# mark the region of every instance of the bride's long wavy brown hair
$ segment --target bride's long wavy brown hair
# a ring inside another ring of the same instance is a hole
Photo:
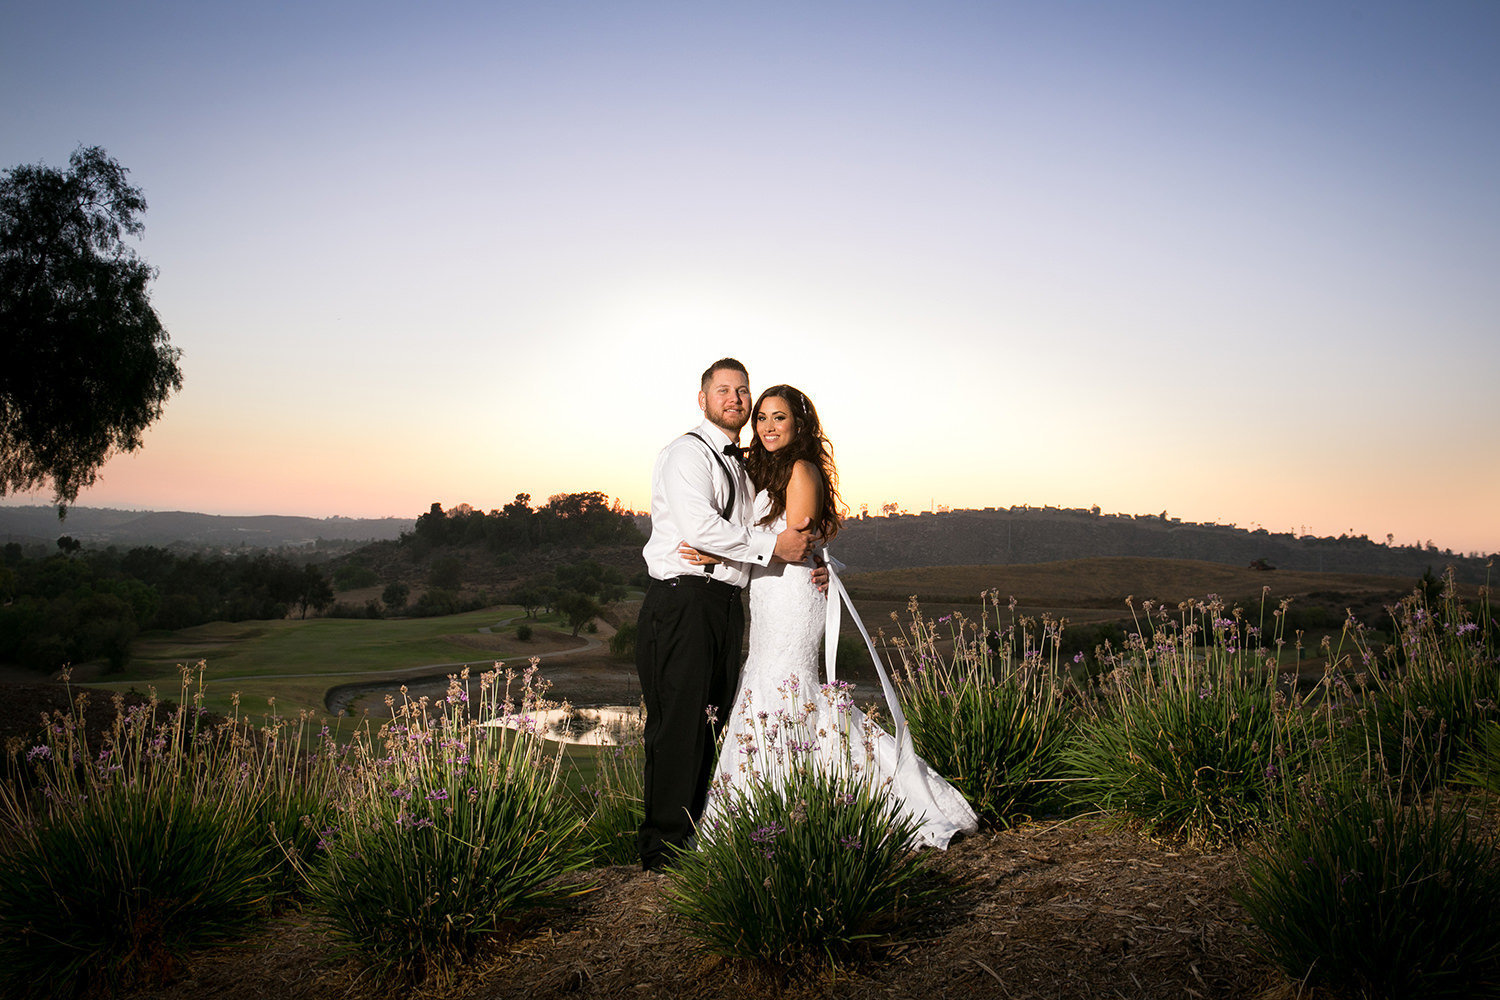
[[[810,527],[811,532],[826,539],[834,536],[840,528],[842,503],[837,490],[837,475],[830,443],[824,434],[815,408],[804,393],[792,386],[781,384],[763,390],[752,409],[752,428],[763,403],[769,398],[778,397],[786,401],[792,420],[794,433],[791,441],[773,453],[765,449],[758,434],[754,434],[745,456],[746,469],[756,489],[767,491],[771,502],[770,511],[760,524],[773,524],[786,510],[786,488],[795,462],[800,459],[808,460],[819,470],[821,491],[818,515]]]

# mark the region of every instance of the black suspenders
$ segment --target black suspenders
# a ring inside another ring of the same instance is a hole
[[[729,483],[729,498],[724,508],[721,512],[721,518],[730,522],[736,498],[736,477],[725,461],[722,453],[714,449],[713,445],[706,439],[695,431],[689,431],[686,435],[696,438],[712,453],[725,473]]]

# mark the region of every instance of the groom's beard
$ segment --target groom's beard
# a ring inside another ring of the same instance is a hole
[[[738,424],[731,424],[723,413],[708,416],[709,421],[723,430],[737,443],[740,433],[748,420],[748,415],[740,418]]]

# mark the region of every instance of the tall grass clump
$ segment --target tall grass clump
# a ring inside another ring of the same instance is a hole
[[[638,861],[637,833],[644,819],[644,719],[639,716],[616,728],[614,745],[599,746],[593,761],[593,773],[580,789],[587,818],[583,833],[592,863],[600,865],[626,865]]]
[[[470,714],[467,674],[453,677],[447,696],[434,705],[403,700],[374,741],[359,743],[356,779],[335,823],[322,833],[323,859],[309,874],[311,898],[335,934],[387,981],[443,983],[495,933],[533,907],[557,901],[573,890],[561,877],[582,867],[588,860],[577,811],[558,785],[561,746],[550,751],[536,730],[535,664],[523,677],[521,703],[516,707],[493,671],[481,677],[478,718]],[[502,719],[507,725],[484,725],[486,720]]]
[[[724,750],[744,762],[745,780],[717,779],[697,837],[697,849],[678,854],[670,871],[670,908],[684,919],[687,931],[715,954],[782,966],[825,964],[833,967],[904,925],[937,888],[914,849],[920,826],[867,765],[879,752],[875,742],[892,738],[852,722],[852,699],[845,684],[823,686],[830,713],[819,712],[812,702],[799,703],[791,685],[787,709],[752,715],[751,705],[743,708],[748,724],[740,746]]]
[[[1297,767],[1308,740],[1276,667],[1283,640],[1279,629],[1263,644],[1264,609],[1255,623],[1211,594],[1206,602],[1186,601],[1173,613],[1147,600],[1123,651],[1104,651],[1105,672],[1073,743],[1064,755],[1078,780],[1073,792],[1083,801],[1124,814],[1154,832],[1212,846],[1232,841],[1269,819],[1282,793],[1282,775]],[[1274,611],[1277,624],[1286,606]]]
[[[1461,761],[1457,780],[1464,784],[1479,788],[1493,795],[1500,796],[1500,722],[1490,722],[1476,731],[1473,745]]]
[[[1263,938],[1262,949],[1292,980],[1370,998],[1494,997],[1500,994],[1500,866],[1494,841],[1451,795],[1403,797],[1399,779],[1371,779],[1353,775],[1305,795],[1268,836],[1248,851],[1246,882],[1237,895]]]
[[[250,745],[245,766],[257,773],[263,790],[257,801],[256,827],[274,842],[281,862],[272,872],[270,889],[275,903],[306,895],[305,872],[319,860],[324,832],[334,821],[346,787],[354,781],[354,753],[358,741],[341,742],[329,725],[316,723],[310,714],[302,711],[296,720],[269,715],[258,730],[258,738]]]
[[[1330,667],[1297,713],[1314,737],[1305,768],[1286,781],[1285,807],[1250,848],[1246,882],[1238,896],[1263,937],[1262,950],[1294,980],[1373,998],[1500,996],[1500,863],[1493,831],[1493,799],[1457,794],[1445,784],[1455,778],[1484,787],[1500,748],[1500,726],[1493,722],[1492,652],[1452,593],[1451,581],[1441,609],[1430,615],[1420,593],[1391,610],[1396,627],[1389,647],[1376,648],[1361,623],[1347,621],[1344,634],[1355,652],[1330,651]]]
[[[917,753],[959,789],[985,823],[1003,827],[1021,815],[1057,808],[1062,800],[1058,784],[1065,776],[1063,753],[1076,727],[1076,715],[1067,696],[1067,671],[1056,662],[1063,622],[1043,619],[1040,635],[1034,637],[1027,619],[1001,630],[988,619],[999,612],[998,594],[987,594],[979,623],[967,622],[959,614],[932,621],[923,617],[914,597],[909,605],[910,629],[893,642],[903,661],[896,678],[903,709]]]
[[[1391,609],[1394,639],[1384,651],[1373,649],[1364,629],[1354,622],[1345,627],[1359,658],[1357,684],[1370,686],[1368,723],[1362,732],[1377,749],[1388,772],[1399,775],[1424,790],[1449,780],[1454,765],[1477,751],[1484,728],[1500,720],[1500,665],[1487,587],[1481,588],[1474,613],[1458,596],[1450,570],[1436,607],[1431,607],[1420,589]]]
[[[265,915],[283,857],[263,824],[266,793],[264,770],[251,765],[265,754],[249,728],[232,719],[215,726],[203,721],[200,663],[197,691],[189,705],[192,670],[184,670],[182,700],[170,710],[154,698],[128,708],[115,696],[116,718],[101,746],[88,745],[81,698],[73,711],[52,716],[44,740],[11,759],[18,769],[0,787],[0,994],[18,997],[102,993],[172,978],[188,949],[235,939]]]

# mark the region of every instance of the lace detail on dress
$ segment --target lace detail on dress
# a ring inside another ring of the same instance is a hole
[[[747,785],[756,772],[769,776],[786,773],[789,758],[816,753],[829,768],[852,767],[890,790],[922,824],[918,835],[921,844],[943,847],[959,832],[971,832],[978,826],[975,814],[961,794],[920,760],[908,755],[899,762],[895,739],[854,707],[846,684],[822,685],[819,674],[819,649],[823,639],[828,598],[812,584],[810,565],[777,563],[753,572],[750,588],[750,647],[734,705],[725,721],[723,742],[703,821],[710,825],[733,787]],[[757,524],[770,508],[764,491],[756,497],[754,515]],[[773,526],[778,532],[786,527],[784,516]]]

